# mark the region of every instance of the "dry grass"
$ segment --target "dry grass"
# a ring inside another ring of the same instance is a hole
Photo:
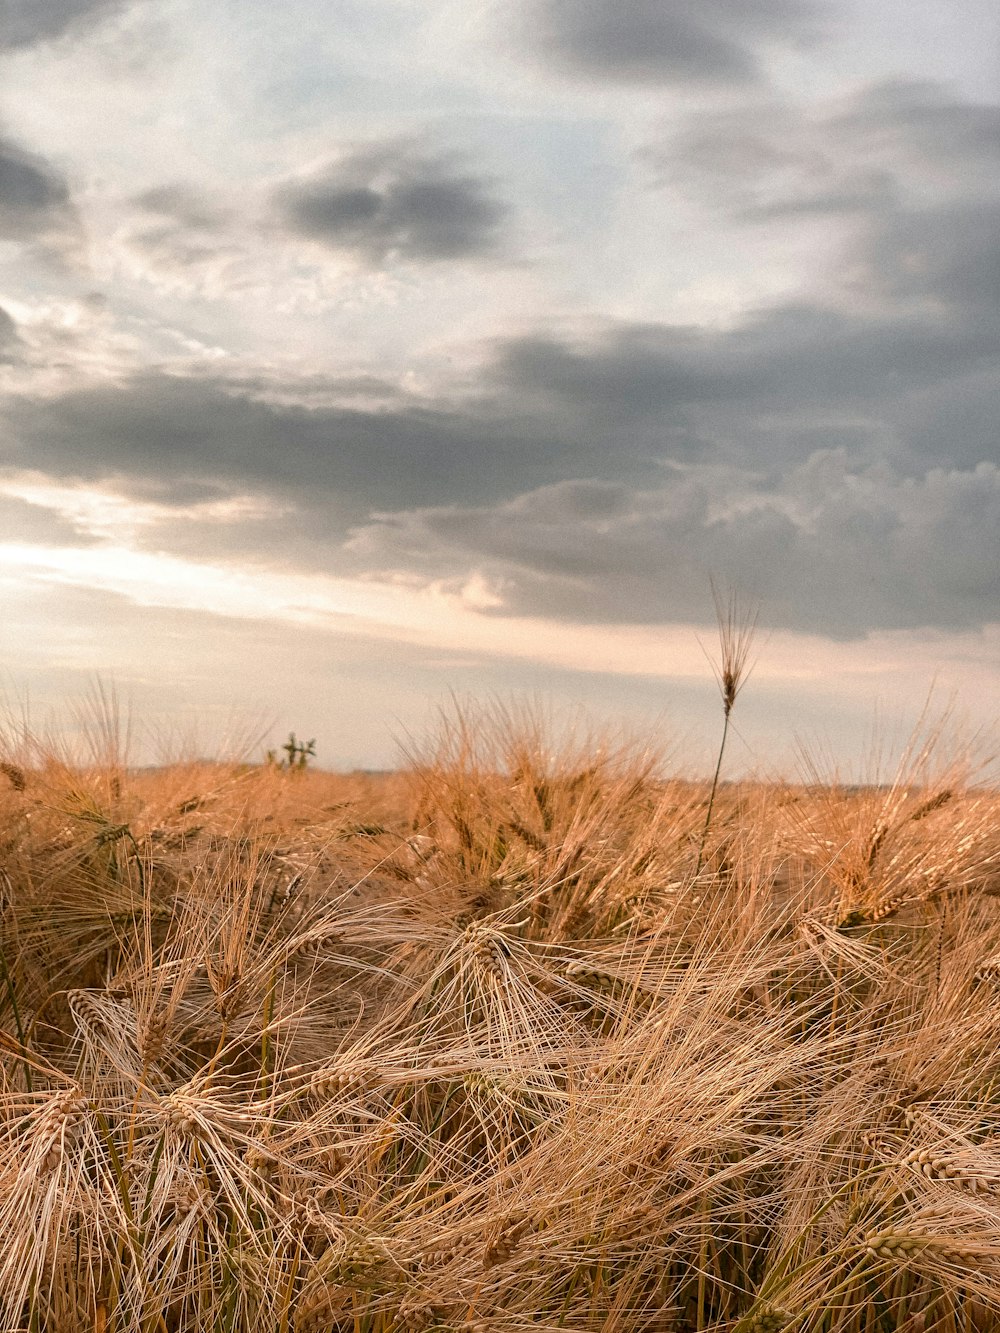
[[[75,767],[23,743],[0,763],[0,1329],[52,1333],[307,1333],[448,1329],[948,1331],[1000,1328],[1000,797],[917,747],[891,784],[872,789],[752,784],[721,788],[701,858],[708,787],[663,778],[653,757],[593,740],[554,748],[530,717],[455,717],[434,753],[383,780],[201,764],[133,774],[109,746],[91,766]]]

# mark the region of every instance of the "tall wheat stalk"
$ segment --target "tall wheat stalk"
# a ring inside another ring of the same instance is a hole
[[[724,723],[718,755],[712,782],[705,822],[701,836],[695,874],[700,872],[712,817],[720,773],[727,740],[731,714],[740,691],[751,671],[750,654],[755,634],[758,615],[757,608],[743,609],[735,589],[731,589],[724,600],[714,580],[711,585],[717,620],[720,649],[720,661],[711,663],[719,685],[724,711]]]

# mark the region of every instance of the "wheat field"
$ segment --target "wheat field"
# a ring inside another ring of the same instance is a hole
[[[526,712],[453,713],[433,745],[392,775],[340,775],[237,764],[181,763],[135,772],[110,745],[85,764],[19,736],[0,768],[0,1329],[36,1333],[387,1333],[391,1330],[818,1330],[963,1333],[1000,1327],[1000,796],[964,760],[939,761],[940,736],[912,745],[889,781],[857,788],[826,780],[708,785],[670,776],[657,754],[594,736],[557,742]]]

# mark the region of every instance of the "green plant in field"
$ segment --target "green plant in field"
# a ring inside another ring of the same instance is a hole
[[[280,748],[287,757],[279,762],[276,750],[268,750],[267,755],[267,763],[288,770],[305,770],[308,766],[309,760],[316,757],[316,743],[315,738],[305,742],[298,741],[294,732],[289,733],[288,739]]]

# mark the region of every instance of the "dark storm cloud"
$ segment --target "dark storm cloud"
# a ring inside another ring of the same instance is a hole
[[[496,197],[492,181],[467,170],[453,158],[428,156],[415,148],[397,145],[368,151],[332,165],[316,176],[284,185],[274,197],[284,224],[298,235],[334,249],[349,251],[373,266],[395,257],[426,262],[483,258],[497,253],[509,207]]]
[[[356,529],[347,551],[358,569],[394,570],[459,584],[474,570],[487,577],[505,612],[608,622],[701,617],[709,574],[745,583],[751,570],[773,625],[850,637],[878,628],[972,628],[1000,618],[1000,472],[995,465],[1000,334],[986,321],[968,322],[961,283],[957,318],[935,305],[922,315],[854,316],[813,306],[788,306],[765,313],[733,330],[712,332],[652,326],[618,326],[579,344],[539,337],[511,340],[500,347],[491,373],[502,401],[532,406],[538,422],[556,422],[562,435],[613,461],[602,477],[586,470],[586,456],[556,459],[564,478],[498,502],[445,504],[384,513]],[[626,479],[659,458],[658,478]],[[677,471],[669,459],[690,459]]]
[[[509,389],[528,392],[584,410],[623,420],[640,418],[706,400],[717,401],[746,396],[750,386],[744,372],[716,360],[717,339],[693,329],[660,325],[626,326],[609,331],[589,345],[575,346],[553,337],[527,336],[507,340],[498,347],[497,378]]]
[[[794,41],[812,30],[814,9],[800,0],[614,0],[531,0],[529,11],[530,38],[561,65],[598,77],[630,82],[711,81],[750,81],[759,76],[757,43]]]
[[[461,579],[473,568],[497,590],[504,614],[539,615],[612,623],[701,618],[709,575],[731,579],[763,599],[770,625],[850,638],[878,628],[975,628],[1000,617],[995,571],[1000,567],[1000,469],[986,462],[968,471],[933,469],[918,478],[901,478],[886,468],[852,469],[843,451],[822,451],[786,477],[778,490],[755,488],[744,478],[694,471],[644,492],[615,483],[573,481],[531,492],[500,506],[452,507],[388,515],[356,532],[351,548],[375,568],[423,568],[428,579]]]
[[[742,221],[769,224],[782,219],[828,215],[835,218],[853,215],[870,218],[927,202],[960,204],[979,197],[996,197],[1000,155],[1000,107],[958,101],[935,84],[893,82],[871,86],[851,98],[808,108],[773,103],[692,114],[638,154],[656,185],[686,192]]]
[[[289,403],[289,388],[248,377],[241,381],[148,373],[47,398],[10,400],[3,411],[8,465],[41,467],[60,477],[121,478],[160,494],[233,494],[249,489],[294,501],[310,512],[328,509],[334,527],[372,512],[445,504],[492,503],[540,486],[580,477],[648,486],[665,460],[711,461],[778,476],[819,450],[843,445],[860,464],[887,454],[917,475],[931,462],[965,468],[995,454],[989,440],[989,403],[995,401],[1000,331],[989,319],[968,316],[979,293],[964,291],[969,276],[944,266],[921,279],[938,292],[956,287],[954,309],[939,299],[927,309],[867,317],[807,304],[774,308],[730,330],[695,330],[667,325],[613,325],[577,342],[539,334],[500,341],[483,373],[475,399],[413,397],[368,383],[360,400],[351,385],[331,386],[325,407]]]
[[[1000,458],[1000,376],[994,364],[975,373],[928,387],[908,398],[900,408],[900,433],[917,456],[933,460],[948,452],[969,461]]]
[[[0,49],[15,49],[58,38],[69,31],[82,27],[124,7],[126,0],[0,0]]]
[[[590,471],[603,465],[598,447],[566,438],[545,423],[508,414],[402,398],[382,408],[335,407],[309,408],[260,401],[221,382],[145,373],[121,384],[103,384],[46,400],[10,400],[0,415],[8,442],[3,460],[8,466],[39,467],[57,476],[95,479],[120,477],[182,503],[195,496],[255,489],[279,496],[304,496],[338,516],[410,503],[508,493],[512,475],[540,485],[576,465]]]
[[[25,243],[39,254],[60,264],[73,258],[80,246],[80,226],[66,180],[49,162],[0,134],[0,239]]]
[[[996,456],[996,438],[989,425],[1000,380],[1000,110],[958,101],[930,84],[888,84],[811,113],[774,105],[693,116],[645,159],[656,163],[660,183],[696,192],[704,202],[727,211],[738,225],[810,217],[826,228],[825,269],[816,295],[762,309],[729,330],[683,329],[666,325],[616,325],[577,342],[545,335],[509,340],[499,348],[493,375],[506,393],[586,428],[618,429],[653,451],[658,431],[668,454],[681,442],[688,457],[716,453],[751,466],[781,467],[808,454],[819,426],[854,416],[867,421],[868,445],[859,438],[854,450],[873,458],[885,451],[917,472],[931,462],[965,467]]]
[[[860,91],[851,102],[833,111],[829,118],[831,127],[845,142],[850,138],[881,144],[905,158],[930,164],[937,174],[944,165],[961,174],[967,167],[1000,166],[1000,106],[957,100],[946,87],[931,81],[903,81],[895,80],[872,85]]]
[[[0,237],[17,240],[30,240],[57,230],[65,230],[74,223],[74,215],[66,182],[45,159],[24,149],[10,140],[0,136]]]
[[[1000,192],[995,199],[977,199],[917,210],[901,210],[876,223],[862,252],[869,280],[877,282],[887,296],[902,301],[926,297],[958,310],[973,312],[995,325],[1000,321]]]
[[[905,452],[901,428],[913,423],[911,395],[936,393],[943,422],[955,421],[946,388],[978,375],[987,377],[999,344],[994,332],[933,320],[866,320],[808,306],[772,311],[735,330],[708,332],[662,326],[616,326],[578,344],[538,336],[501,342],[475,400],[412,398],[388,387],[382,405],[370,384],[363,403],[344,385],[345,404],[310,407],[264,399],[275,386],[247,377],[242,383],[148,373],[47,398],[9,400],[3,412],[9,465],[42,467],[60,477],[125,478],[167,495],[181,484],[230,493],[248,487],[329,507],[340,519],[421,504],[487,502],[576,475],[642,484],[666,458],[723,459],[743,468],[778,468],[798,462],[819,447],[850,441],[859,458],[881,449],[887,436]],[[951,436],[917,442],[936,461],[970,462],[965,440]],[[834,428],[854,409],[867,421],[870,440],[849,421],[847,434]]]
[[[5,354],[5,348],[9,351],[17,340],[17,327],[15,322],[5,309],[0,306],[0,358]]]
[[[907,418],[909,399],[991,367],[1000,352],[1000,331],[985,322],[908,315],[877,317],[854,316],[812,304],[773,309],[730,331],[700,332],[663,326],[618,326],[583,344],[538,337],[510,340],[500,348],[493,375],[513,401],[529,399],[579,429],[602,431],[607,439],[623,436],[653,449],[658,434],[668,455],[676,449],[663,433],[671,427],[686,427],[689,452],[731,446],[740,458],[756,417],[768,417],[771,443],[759,435],[747,464],[782,462],[801,453],[782,421],[796,422],[807,441],[818,417],[861,409],[884,430]],[[968,460],[967,441],[961,437],[935,440],[937,459]]]

